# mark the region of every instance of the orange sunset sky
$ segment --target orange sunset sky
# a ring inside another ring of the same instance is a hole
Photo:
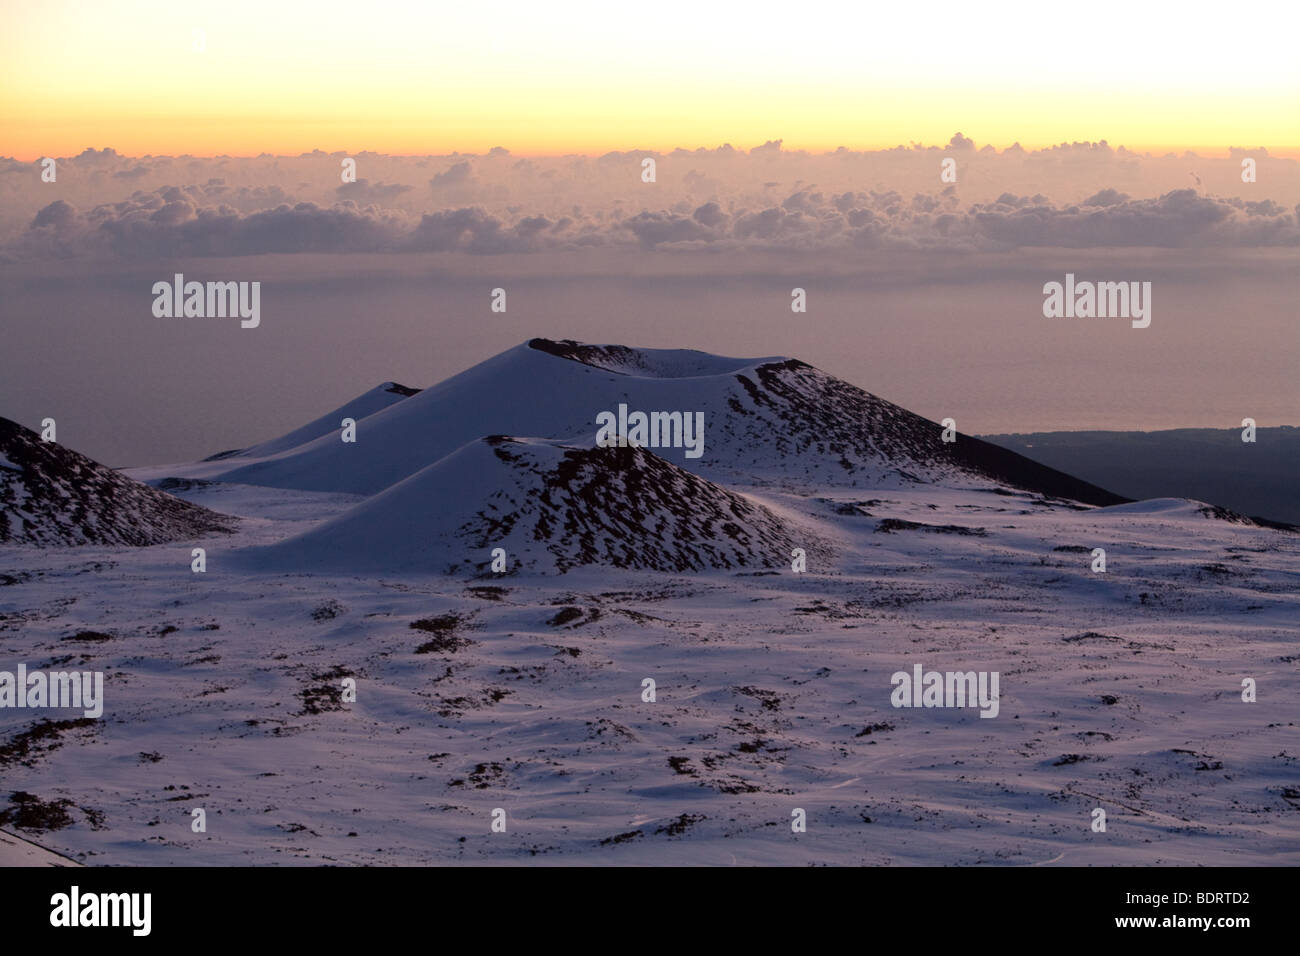
[[[1272,155],[1300,157],[1300,62],[1279,38],[1296,36],[1296,5],[1184,7],[1103,2],[1081,6],[957,3],[916,4],[627,2],[569,3],[219,2],[5,3],[0,41],[0,153],[25,161],[110,145],[122,154],[294,154],[315,149],[415,154],[484,151],[499,144],[521,154],[601,153],[610,150],[736,145],[743,148],[781,137],[787,149],[881,148],[914,142],[942,145],[957,128],[998,147],[1103,139],[1138,151],[1224,153],[1229,146],[1267,147]]]

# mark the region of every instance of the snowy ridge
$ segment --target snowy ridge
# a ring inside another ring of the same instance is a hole
[[[1003,483],[1034,492],[1100,505],[1118,504],[1125,499],[970,436],[961,435],[956,442],[944,443],[941,426],[795,359],[763,362],[734,376],[744,394],[730,396],[727,403],[733,414],[724,418],[721,428],[726,445],[737,452],[729,466],[735,477],[752,476],[760,482],[787,483],[794,478],[801,486],[886,488],[926,483],[960,487],[977,487]],[[746,462],[739,450],[754,449]]]
[[[685,378],[728,374],[759,363],[782,361],[780,357],[761,359],[735,359],[692,350],[641,349],[618,345],[592,345],[569,340],[554,341],[543,338],[534,338],[527,343],[528,347],[551,355],[619,374],[658,378]]]
[[[280,437],[244,450],[238,456],[242,458],[257,458],[271,456],[294,448],[326,435],[336,435],[343,418],[348,417],[359,421],[421,391],[393,382],[385,382],[325,415]]]
[[[276,438],[245,448],[226,450],[209,456],[197,462],[139,467],[128,470],[134,477],[156,487],[169,488],[168,479],[198,480],[205,481],[253,461],[259,461],[288,453],[324,436],[337,437],[344,417],[359,422],[421,391],[395,382],[385,382],[316,419]]]
[[[0,457],[7,463],[0,471],[0,542],[46,546],[93,544],[141,546],[194,538],[207,533],[232,531],[237,520],[161,492],[57,444],[42,442],[37,434],[7,419],[0,418]]]
[[[1221,506],[1188,498],[1171,498],[1165,497],[1125,503],[1097,510],[1098,515],[1137,516],[1199,517],[1206,519],[1225,521],[1250,527],[1264,527],[1293,532],[1300,529],[1286,523],[1250,517]]]

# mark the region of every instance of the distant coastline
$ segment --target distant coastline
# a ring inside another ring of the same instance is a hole
[[[1300,426],[1258,427],[1255,443],[1242,443],[1240,428],[1219,429],[1191,428],[1147,432],[1102,430],[1013,434],[985,434],[978,437],[1124,496],[1140,500],[1161,497],[1184,497],[1215,503],[1249,516],[1300,525]]]

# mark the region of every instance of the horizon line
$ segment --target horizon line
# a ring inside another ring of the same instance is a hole
[[[970,152],[976,155],[991,150],[1000,156],[1009,152],[1040,153],[1075,147],[1103,147],[1115,153],[1125,152],[1140,157],[1154,159],[1172,158],[1232,159],[1234,152],[1261,151],[1270,159],[1300,160],[1300,145],[1285,146],[1218,144],[1129,146],[1125,144],[1113,145],[1107,139],[1063,141],[1040,145],[1027,145],[1019,139],[1002,147],[970,139],[972,146],[953,146],[952,142],[937,144],[914,142],[871,146],[842,144],[832,147],[790,145],[784,138],[777,137],[752,145],[735,145],[731,140],[712,146],[641,146],[518,151],[502,144],[472,149],[455,149],[448,152],[395,152],[366,148],[354,150],[318,146],[297,152],[262,151],[258,153],[122,152],[111,146],[83,146],[79,151],[56,156],[49,152],[0,156],[14,161],[35,163],[45,158],[75,159],[87,152],[98,154],[110,153],[123,159],[163,158],[213,160],[298,159],[318,154],[328,156],[358,156],[368,154],[403,159],[457,158],[486,158],[496,151],[521,159],[555,159],[574,158],[597,159],[616,154],[631,154],[669,156],[675,153],[716,153],[729,150],[737,155],[747,156],[765,147],[773,146],[784,155],[831,156],[840,153],[873,154],[903,152]]]

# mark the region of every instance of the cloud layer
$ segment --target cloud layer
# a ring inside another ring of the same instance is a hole
[[[57,182],[42,183],[40,164],[0,159],[0,195],[8,212],[0,221],[0,253],[7,258],[101,256],[135,258],[313,253],[459,252],[485,254],[600,248],[689,252],[695,250],[1009,250],[1027,247],[1116,248],[1300,246],[1300,196],[1294,161],[1269,158],[1266,150],[1232,150],[1226,158],[1140,155],[1102,143],[1075,143],[1039,151],[981,148],[960,133],[944,148],[913,146],[875,152],[787,153],[776,140],[747,151],[725,147],[663,154],[633,151],[594,157],[515,158],[502,148],[481,156],[417,157],[312,153],[297,157],[124,157],[107,148],[57,160]],[[362,177],[341,183],[340,167],[350,157]],[[1242,182],[1242,159],[1255,160],[1258,182]],[[955,161],[956,183],[941,178],[945,160]],[[646,157],[655,160],[654,182],[642,179]]]

